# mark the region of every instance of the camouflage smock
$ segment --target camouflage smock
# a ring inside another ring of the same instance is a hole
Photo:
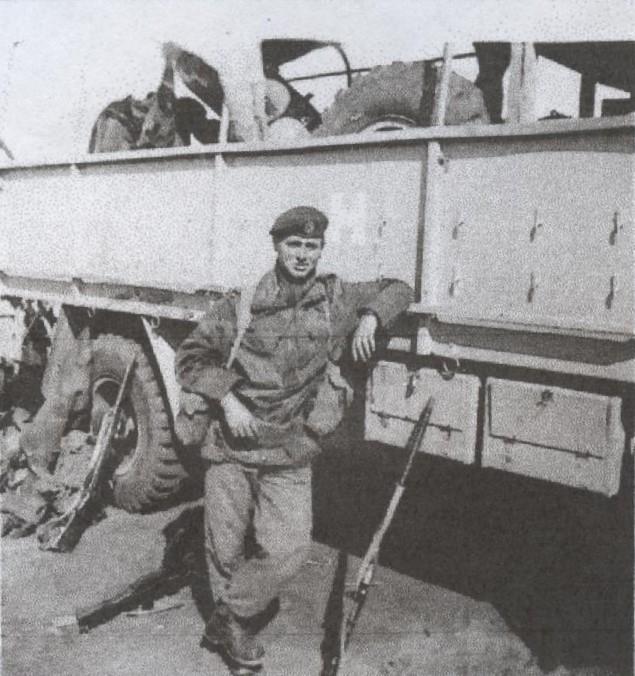
[[[206,441],[205,455],[216,462],[230,459],[257,465],[300,466],[307,463],[319,450],[316,437],[311,431],[311,416],[317,393],[324,380],[328,364],[340,358],[350,334],[356,328],[360,313],[373,312],[383,327],[388,327],[407,307],[414,297],[409,286],[397,280],[382,280],[374,282],[347,283],[332,275],[314,277],[302,284],[290,282],[276,268],[263,277],[256,288],[251,305],[251,317],[231,368],[225,368],[237,331],[236,305],[229,298],[216,303],[177,351],[176,360],[177,379],[184,390],[201,395],[215,406],[231,390],[244,403],[260,422],[258,442],[233,439],[222,421],[222,414],[216,414]]]

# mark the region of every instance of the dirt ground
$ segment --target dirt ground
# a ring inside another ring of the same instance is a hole
[[[39,552],[32,538],[6,541],[3,548],[3,673],[10,675],[129,675],[214,674],[228,673],[218,657],[199,647],[202,621],[189,588],[169,599],[182,607],[134,618],[125,614],[83,635],[64,623],[77,607],[88,605],[149,570],[148,563],[160,560],[160,529],[176,512],[172,513],[142,517],[116,512],[90,530],[73,554],[64,555]],[[363,613],[343,673],[388,675],[541,673],[527,648],[508,629],[492,606],[382,567]],[[317,543],[299,577],[286,589],[279,614],[263,634],[268,651],[266,674],[319,674],[321,666],[320,647],[324,633],[322,625],[338,553],[333,548]],[[350,556],[348,578],[352,577],[360,560]]]
[[[386,541],[380,568],[357,627],[342,674],[392,676],[558,674],[609,676],[632,673],[632,511],[629,505],[490,473],[471,473],[452,465],[424,459],[416,465],[412,480]],[[200,598],[187,587],[166,601],[179,607],[135,616],[123,614],[81,636],[69,620],[77,608],[94,603],[158,566],[164,553],[163,529],[192,504],[148,515],[131,515],[111,508],[106,519],[87,530],[73,554],[40,553],[34,537],[2,540],[2,673],[8,676],[188,675],[229,673],[218,656],[199,646],[203,624]],[[363,453],[328,451],[315,467],[315,546],[301,573],[283,592],[280,611],[264,632],[266,676],[319,675],[325,628],[333,619],[329,603],[340,549],[348,553],[347,581],[352,582],[361,556],[390,496],[398,463],[382,449],[366,449]]]

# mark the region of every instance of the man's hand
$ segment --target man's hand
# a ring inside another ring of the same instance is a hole
[[[255,438],[257,435],[257,419],[233,393],[229,392],[220,402],[223,409],[227,424],[231,432],[235,437],[250,438]]]
[[[378,320],[376,315],[370,313],[362,315],[360,319],[352,340],[352,353],[354,361],[369,361],[375,350],[375,335],[378,325]]]

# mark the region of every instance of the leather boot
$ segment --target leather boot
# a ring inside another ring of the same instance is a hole
[[[265,652],[263,647],[256,638],[252,627],[253,622],[250,618],[246,618],[235,615],[227,606],[222,604],[217,606],[206,626],[204,637],[211,645],[222,650],[230,660],[243,667],[258,668],[262,666],[262,661]]]

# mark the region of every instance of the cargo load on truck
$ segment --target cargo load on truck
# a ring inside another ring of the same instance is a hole
[[[178,147],[190,145],[191,137],[203,144],[217,143],[220,125],[219,119],[209,119],[202,103],[193,97],[175,97],[175,74],[182,79],[187,88],[195,94],[220,118],[224,96],[218,74],[215,69],[207,65],[203,60],[188,52],[180,50],[175,54],[176,47],[168,43],[164,48],[165,65],[160,84],[156,92],[151,92],[143,99],[137,99],[132,96],[110,103],[100,114],[93,128],[87,152],[110,152],[140,148]]]

